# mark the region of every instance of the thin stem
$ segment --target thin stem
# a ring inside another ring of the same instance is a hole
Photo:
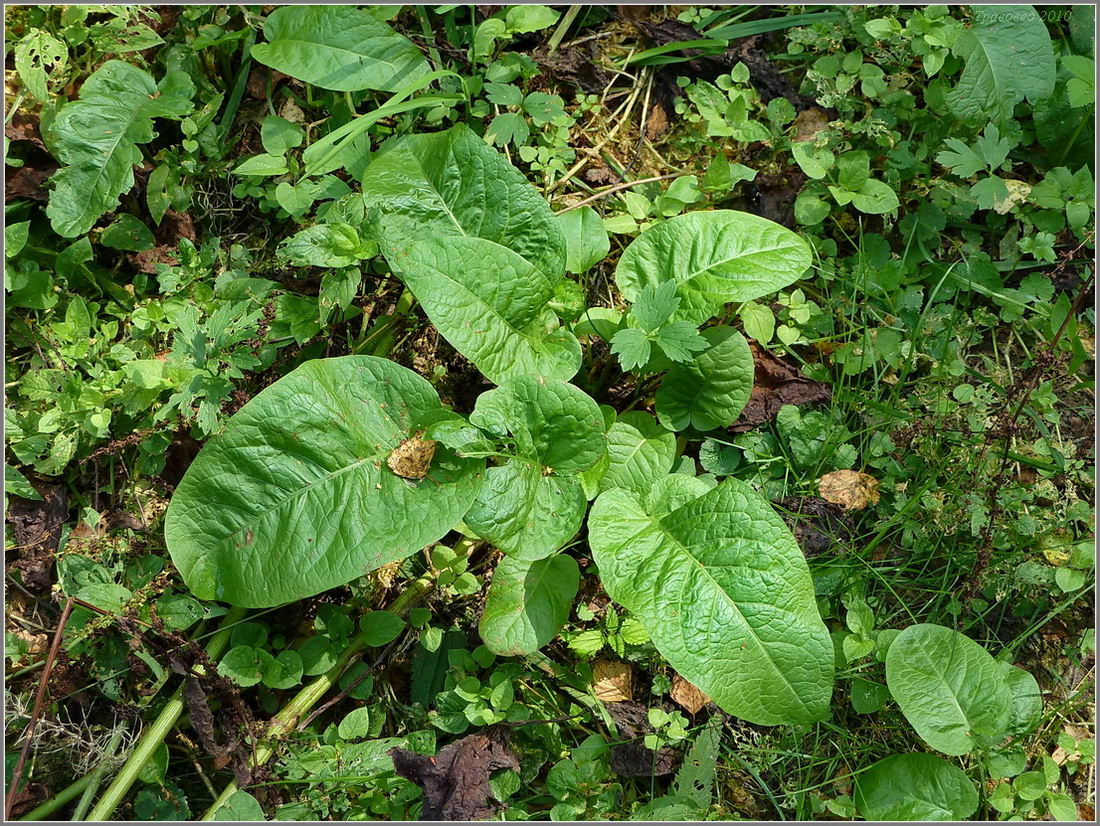
[[[265,741],[256,748],[250,765],[257,767],[264,765],[274,754],[278,745],[277,739],[294,731],[299,721],[337,682],[347,668],[356,661],[369,646],[365,633],[361,633],[352,638],[334,666],[300,691],[270,720],[265,733]],[[402,615],[435,587],[435,575],[430,572],[412,582],[388,609],[393,613]],[[202,821],[212,821],[219,809],[240,789],[235,781],[231,781],[201,818]],[[477,544],[477,540],[464,539],[456,544],[455,551],[460,556],[467,556]]]
[[[564,14],[554,32],[548,42],[548,54],[552,54],[557,50],[567,31],[578,15],[584,7],[583,5],[572,5]]]
[[[93,777],[90,773],[85,775],[32,810],[18,819],[20,821],[36,821],[44,819],[83,793],[92,781]]]
[[[91,807],[94,798],[98,790],[109,763],[119,745],[126,730],[126,724],[122,723],[114,732],[104,751],[103,756],[90,775],[90,783],[84,791],[73,813],[71,821],[82,821]]]
[[[73,599],[69,597],[58,622],[47,658],[46,665],[40,680],[30,718],[24,733],[24,741],[12,774],[12,779],[4,809],[4,818],[10,820],[12,807],[16,799],[23,771],[32,745],[34,732],[41,715],[48,687],[49,677],[60,646],[64,630],[73,606]]]
[[[579,208],[604,197],[629,188],[643,184],[656,182],[673,178],[682,177],[681,173],[672,173],[668,174],[641,179],[634,181],[621,183],[599,192],[573,205],[557,211],[554,214],[561,214]]]
[[[183,686],[182,682],[156,719],[142,735],[130,756],[88,817],[89,821],[108,821],[143,769],[180,717],[184,709]],[[247,609],[233,608],[223,618],[218,631],[211,639],[205,650],[210,659],[218,659],[229,645],[231,629],[246,615]],[[206,673],[201,664],[195,664],[194,671],[200,674]]]

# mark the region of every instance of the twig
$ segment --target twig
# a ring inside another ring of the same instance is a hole
[[[634,181],[617,184],[599,192],[571,206],[556,211],[555,214],[560,214],[577,209],[599,199],[615,193],[638,185],[666,180],[672,178],[682,177],[682,174],[677,172],[641,179]]]
[[[30,719],[25,732],[25,739],[12,775],[12,782],[5,803],[4,812],[5,820],[10,820],[13,806],[33,739],[33,735],[42,711],[50,675],[60,647],[64,629],[73,608],[73,599],[69,598],[64,607],[55,632],[40,681]]]
[[[310,713],[297,727],[297,731],[303,731],[315,719],[344,698],[378,668],[381,663],[387,658],[398,640],[393,640],[385,647],[380,655],[345,687],[332,698]]]

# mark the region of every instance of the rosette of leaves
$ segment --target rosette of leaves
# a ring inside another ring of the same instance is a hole
[[[566,382],[521,376],[479,396],[469,422],[505,446],[498,455],[505,461],[487,469],[485,482],[464,521],[469,528],[513,558],[530,561],[547,558],[578,532],[583,522],[587,501],[579,476],[601,462],[607,451],[603,417],[595,401],[582,391]]]

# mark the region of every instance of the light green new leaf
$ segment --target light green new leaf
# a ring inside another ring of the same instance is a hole
[[[54,187],[46,210],[54,231],[67,239],[86,233],[101,215],[117,207],[120,195],[134,186],[133,166],[141,163],[142,157],[136,145],[151,141],[154,137],[152,118],[157,117],[179,119],[190,109],[193,86],[189,77],[181,72],[170,72],[158,85],[146,71],[121,61],[112,60],[105,63],[85,81],[80,90],[80,99],[62,107],[51,129],[56,153],[63,167],[52,177]]]
[[[606,256],[610,250],[609,237],[600,217],[592,208],[587,206],[568,211],[556,217],[566,240],[566,270],[571,273],[579,274],[587,271]]]
[[[928,821],[965,820],[978,809],[978,796],[974,785],[960,769],[931,754],[913,753],[909,754],[896,754],[879,761],[857,777],[853,798],[863,819],[870,821]]]
[[[313,6],[282,6],[269,15],[264,26],[265,42],[252,47],[251,56],[264,65],[321,88],[337,91],[357,91],[367,89],[394,91],[430,70],[427,62],[413,43],[399,34],[368,11],[349,6]]]
[[[904,629],[891,644],[886,657],[887,686],[903,714],[919,735],[933,748],[950,755],[961,755],[972,751],[978,735],[999,736],[1006,733],[1012,709],[1012,703],[1002,666],[979,644],[962,634],[939,625],[917,624]]]
[[[707,694],[726,712],[758,725],[809,724],[827,716],[834,669],[833,643],[818,613],[813,584],[803,555],[792,535],[767,502],[741,480],[727,479],[720,486],[659,518],[647,513],[636,493],[612,489],[597,498],[588,521],[590,545],[604,586],[612,599],[629,610],[645,627],[657,649],[681,675]]]
[[[311,266],[331,268],[349,267],[374,254],[373,242],[363,243],[355,227],[344,223],[318,224],[300,231],[281,242],[277,251],[278,258],[297,266]]]
[[[496,385],[511,377],[531,375],[564,380],[574,377],[581,364],[581,347],[572,332],[556,326],[556,317],[544,307],[553,289],[545,275],[517,253],[482,238],[459,237],[428,238],[410,245],[404,253],[387,252],[386,257],[411,290],[440,334]]]
[[[656,395],[656,408],[659,420],[669,430],[679,431],[689,426],[703,432],[729,426],[735,421],[748,402],[753,385],[754,365],[752,353],[743,336],[731,327],[716,327],[703,330],[702,335],[710,346],[690,363],[674,365],[664,377]]]
[[[676,455],[676,436],[662,427],[649,415],[641,411],[629,411],[617,419],[607,431],[609,461],[607,470],[598,481],[598,488],[600,492],[618,488],[624,488],[643,496],[657,480],[669,473]]]
[[[520,377],[479,396],[469,422],[502,440],[512,439],[515,454],[506,464],[488,469],[486,481],[464,521],[471,530],[511,556],[527,560],[546,558],[577,533],[583,522],[586,500],[578,475],[598,464],[607,454],[602,415],[595,401],[577,388],[560,381]]]
[[[566,555],[560,554],[543,560],[525,561],[505,557],[496,565],[478,630],[486,647],[500,656],[520,656],[530,654],[549,643],[566,622],[579,586],[579,569],[575,559]]]
[[[885,182],[873,179],[867,179],[861,186],[859,190],[851,194],[851,202],[861,213],[878,215],[887,213],[898,208],[900,204],[897,195],[891,187]]]
[[[386,460],[394,448],[432,423],[455,416],[442,408],[434,388],[414,373],[390,361],[365,355],[309,361],[257,395],[230,419],[225,432],[208,442],[178,485],[166,515],[165,536],[173,561],[196,598],[221,600],[244,607],[266,607],[303,598],[343,584],[389,562],[402,559],[440,538],[461,519],[476,495],[483,476],[483,460],[462,458],[438,444],[427,477],[418,481],[402,479],[390,470]]]
[[[677,293],[683,300],[674,317],[698,324],[715,315],[726,302],[751,300],[775,291],[797,281],[811,264],[810,247],[799,236],[776,223],[747,213],[728,209],[684,214],[655,225],[641,233],[624,251],[616,268],[615,280],[625,298],[633,302],[645,286],[671,280],[677,282]]]
[[[1031,5],[999,6],[995,14],[984,14],[976,18],[971,28],[962,32],[953,46],[953,52],[965,61],[965,66],[957,84],[946,96],[948,107],[961,121],[975,126],[985,121],[1007,123],[1012,117],[1015,105],[1026,98],[1034,104],[1053,95],[1056,78],[1055,57],[1046,25]]]

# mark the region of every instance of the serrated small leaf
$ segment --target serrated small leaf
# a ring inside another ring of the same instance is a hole
[[[680,300],[676,294],[676,282],[668,281],[657,284],[649,284],[640,291],[635,299],[631,312],[634,318],[642,329],[648,332],[654,331],[672,315],[680,304]]]
[[[644,332],[636,328],[625,328],[615,333],[611,341],[611,352],[618,356],[620,364],[624,370],[635,370],[645,365],[649,360],[651,352],[651,343]]]

